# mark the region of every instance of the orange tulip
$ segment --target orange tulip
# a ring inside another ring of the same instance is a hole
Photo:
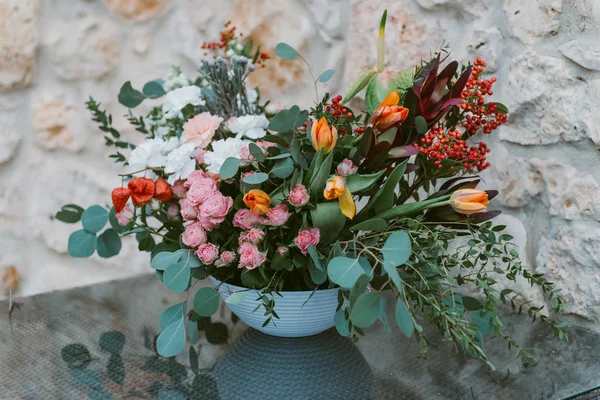
[[[486,210],[486,206],[489,202],[487,193],[483,190],[471,189],[459,189],[452,193],[449,201],[453,209],[458,213],[468,215]]]
[[[243,200],[245,205],[249,207],[251,211],[258,215],[265,215],[270,211],[271,200],[267,193],[261,190],[257,189],[253,189],[244,195]]]
[[[336,176],[327,182],[327,183],[323,193],[325,199],[328,200],[339,199],[340,209],[343,214],[349,219],[353,219],[356,212],[356,207],[349,189],[348,189],[344,178],[340,176]]]
[[[407,108],[397,105],[400,100],[400,96],[396,91],[391,91],[380,105],[375,110],[371,118],[371,122],[375,128],[379,130],[379,132],[383,132],[395,125],[404,121],[408,117],[409,111]]]
[[[323,117],[319,120],[314,122],[312,126],[311,134],[313,147],[319,152],[322,148],[326,154],[328,153],[335,147],[338,137],[336,128],[334,126],[330,127],[325,117]]]
[[[155,183],[155,188],[154,197],[158,200],[164,202],[170,201],[173,195],[172,190],[169,184],[160,176]]]

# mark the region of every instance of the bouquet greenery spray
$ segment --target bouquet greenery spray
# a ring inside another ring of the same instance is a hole
[[[393,306],[395,322],[406,337],[414,336],[426,352],[430,341],[422,334],[424,322],[438,327],[446,341],[491,365],[484,351],[484,335],[502,338],[529,360],[533,357],[506,334],[497,308],[502,302],[550,326],[559,337],[567,339],[561,325],[542,312],[543,307],[520,301],[513,289],[498,289],[501,279],[509,283],[521,278],[543,290],[552,309],[559,312],[564,305],[554,285],[524,267],[510,235],[489,220],[501,213],[486,208],[497,192],[478,189],[477,173],[489,167],[486,144],[474,138],[490,133],[506,121],[508,111],[502,104],[487,101],[496,78],[483,79],[486,63],[478,59],[472,65],[460,66],[441,48],[432,59],[405,70],[386,69],[383,57],[385,14],[380,29],[378,66],[366,70],[353,82],[344,97],[324,95],[308,110],[295,105],[289,108],[262,101],[259,90],[247,87],[247,76],[269,60],[270,56],[236,34],[235,27],[226,26],[219,41],[202,46],[215,57],[202,61],[197,79],[190,80],[176,67],[167,80],[149,81],[140,92],[126,82],[117,97],[129,110],[128,119],[145,139],[137,146],[123,141],[106,112],[92,99],[86,104],[105,135],[106,144],[117,149],[111,157],[124,164],[123,185],[112,192],[113,208],[66,206],[56,215],[59,220],[84,225],[69,238],[69,252],[73,257],[115,256],[121,248],[121,236],[135,235],[140,249],[151,253],[151,266],[167,288],[182,293],[182,303],[171,306],[161,315],[158,352],[169,357],[183,350],[187,334],[197,329],[198,320],[216,313],[219,293],[208,286],[198,290],[188,311],[187,300],[197,282],[211,276],[220,281],[259,291],[256,312],[264,313],[265,324],[277,324],[276,301],[281,292],[339,288],[339,303],[334,322],[339,334],[359,338],[365,328],[377,323],[392,332],[387,310]],[[276,55],[290,61],[299,59],[311,68],[299,52],[282,42],[275,49]],[[136,117],[131,110],[147,99],[163,99],[144,117]],[[362,115],[350,109],[347,102],[364,89],[366,112]],[[314,79],[315,91],[335,73],[329,69]],[[395,302],[389,305],[382,292],[392,293]],[[238,302],[249,290],[234,295]]]

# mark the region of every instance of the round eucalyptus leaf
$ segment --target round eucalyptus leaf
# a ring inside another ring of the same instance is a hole
[[[151,261],[151,267],[157,270],[164,270],[171,265],[176,263],[180,260],[181,254],[176,252],[160,252],[153,257]]]
[[[350,312],[350,317],[354,325],[361,328],[365,328],[374,324],[377,319],[380,305],[380,300],[378,292],[369,292],[361,295],[356,301]]]
[[[360,276],[365,274],[371,277],[371,271],[367,261],[367,263],[358,261],[360,260],[344,257],[334,257],[329,263],[327,269],[329,279],[334,283],[345,289],[351,289]]]
[[[268,174],[260,172],[256,172],[243,178],[243,182],[249,184],[259,184],[264,182],[268,180]]]
[[[164,272],[163,281],[164,285],[175,292],[179,293],[184,292],[188,288],[190,280],[191,274],[190,267],[189,269],[186,262],[178,262],[167,267]]]
[[[286,60],[293,60],[299,56],[299,53],[293,48],[289,45],[285,43],[281,42],[276,45],[275,50],[275,54],[280,57]]]
[[[333,75],[334,75],[335,71],[336,70],[331,69],[328,69],[321,74],[318,79],[320,82],[324,83],[330,80]]]
[[[83,228],[87,231],[92,233],[96,233],[103,229],[108,221],[108,211],[102,207],[97,205],[95,205],[90,207],[84,211],[81,217]]]
[[[99,256],[104,258],[108,258],[112,257],[116,255],[120,252],[122,245],[121,239],[118,233],[114,229],[110,228],[102,233],[98,238],[97,247],[97,251]]]
[[[164,357],[172,357],[180,353],[184,348],[186,339],[185,324],[183,319],[174,322],[165,328],[158,337],[156,343],[158,353]]]
[[[278,160],[274,165],[270,173],[281,179],[285,179],[292,175],[294,171],[294,161],[288,157],[283,159]]]
[[[187,312],[187,304],[182,303],[178,303],[165,309],[161,315],[159,321],[159,325],[161,329],[166,329],[167,325],[168,326],[174,322],[184,318],[184,316]],[[181,308],[183,304],[183,309]]]
[[[233,157],[228,157],[221,166],[219,175],[222,180],[228,179],[233,177],[237,174],[240,164],[240,159]]]
[[[345,312],[342,308],[336,312],[334,319],[335,326],[338,333],[342,336],[346,337],[350,335],[349,321],[346,319]]]
[[[88,257],[92,255],[96,249],[97,245],[97,239],[96,235],[85,230],[79,230],[72,233],[69,238],[68,243],[68,252],[71,257],[79,258],[83,258]]]
[[[204,317],[208,317],[216,313],[218,309],[219,305],[219,293],[215,290],[208,287],[204,287],[199,289],[194,298],[193,305],[194,311],[199,315]]]
[[[412,336],[414,328],[414,322],[410,313],[406,305],[402,299],[398,299],[395,310],[395,314],[397,323],[400,328],[404,334],[408,337]]]

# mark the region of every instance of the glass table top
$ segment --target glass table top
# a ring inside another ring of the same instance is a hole
[[[578,327],[569,327],[570,342],[558,342],[543,325],[529,323],[525,317],[508,315],[505,321],[508,332],[527,347],[532,348],[540,364],[532,368],[525,368],[514,351],[507,351],[504,341],[488,339],[484,348],[497,369],[493,373],[482,363],[469,357],[454,354],[451,344],[443,341],[432,332],[430,336],[438,344],[430,349],[426,359],[419,358],[420,345],[396,332],[390,335],[377,327],[366,330],[367,335],[354,343],[331,330],[309,338],[288,339],[268,336],[246,327],[223,306],[215,316],[202,322],[199,337],[195,344],[188,343],[184,352],[175,358],[165,359],[155,354],[153,342],[159,331],[158,318],[165,307],[183,301],[183,295],[170,292],[152,274],[134,278],[14,300],[10,317],[8,300],[0,304],[0,361],[0,399],[245,399],[569,399],[597,399],[600,383],[600,334]]]

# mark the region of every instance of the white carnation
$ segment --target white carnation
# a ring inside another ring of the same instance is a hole
[[[226,124],[226,128],[233,133],[235,133],[237,138],[241,138],[243,136],[254,140],[262,138],[266,135],[266,129],[269,124],[269,120],[263,115],[247,115],[230,119]]]
[[[133,150],[131,152],[128,158],[129,172],[141,171],[146,168],[155,168],[164,166],[166,163],[166,158],[163,152],[163,150],[165,143],[162,139],[158,138],[150,139],[139,145]],[[145,172],[141,172],[135,175],[138,176],[143,176]]]
[[[248,101],[250,104],[254,104],[257,102],[258,98],[258,91],[255,89],[246,89],[246,93]]]
[[[167,80],[164,82],[163,87],[166,91],[170,91],[177,88],[184,87],[190,85],[190,81],[184,73],[180,72],[178,75],[170,74]]]
[[[171,137],[164,145],[162,150],[162,154],[166,156],[172,151],[179,147],[180,145],[180,140],[176,137]]]
[[[204,105],[206,103],[202,98],[201,89],[197,86],[192,85],[179,88],[169,92],[166,95],[163,102],[162,109],[166,118],[173,118],[181,116],[181,110],[189,104],[196,106]]]
[[[191,172],[195,170],[196,162],[194,158],[196,150],[192,143],[187,143],[170,152],[167,157],[167,161],[164,172],[170,175],[168,179],[168,184],[174,184],[176,180],[187,178]]]
[[[208,171],[212,173],[218,174],[225,160],[230,157],[241,159],[241,152],[243,148],[249,145],[250,141],[238,139],[239,138],[228,138],[211,142],[212,150],[207,152],[204,157],[204,162],[207,166]]]

